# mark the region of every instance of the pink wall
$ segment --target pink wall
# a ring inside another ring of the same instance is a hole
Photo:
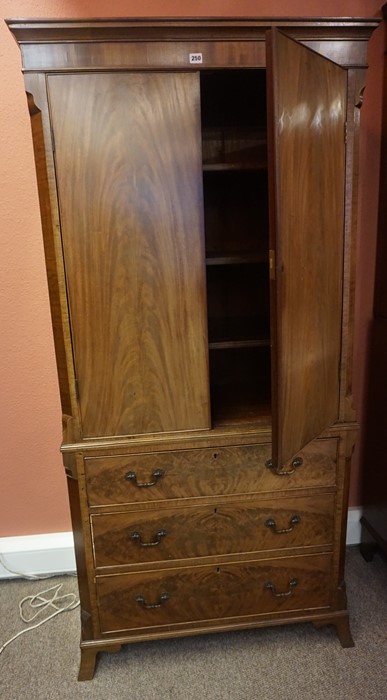
[[[0,244],[0,317],[1,339],[0,370],[0,463],[3,470],[0,492],[0,537],[65,531],[71,528],[64,475],[59,452],[61,433],[61,420],[47,292],[29,119],[25,99],[19,49],[2,21],[0,27],[0,69],[1,73],[0,138]],[[14,17],[183,16],[320,16],[379,16],[380,0],[295,0],[291,3],[287,0],[44,0],[1,0],[2,18]],[[377,185],[382,47],[377,31],[371,43],[370,54],[371,63],[367,99],[363,112],[361,153],[363,172],[360,195],[360,282],[356,313],[357,320],[355,382],[357,408],[361,419],[367,326],[371,311],[376,222]],[[355,456],[351,496],[352,505],[358,504],[359,459]]]

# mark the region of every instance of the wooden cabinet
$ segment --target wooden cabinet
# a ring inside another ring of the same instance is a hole
[[[343,576],[349,466],[356,430],[351,394],[351,366],[358,125],[358,97],[364,82],[367,40],[377,20],[222,20],[9,21],[21,49],[32,125],[64,423],[63,455],[68,481],[74,528],[82,610],[81,679],[92,678],[97,652],[141,640],[302,621],[335,625],[343,647],[351,644]]]

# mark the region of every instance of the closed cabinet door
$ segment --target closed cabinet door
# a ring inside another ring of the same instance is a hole
[[[270,206],[272,385],[273,464],[278,467],[294,457],[297,452],[338,419],[341,338],[344,229],[346,88],[346,70],[289,38],[277,30],[271,30],[267,46],[269,174]]]
[[[203,232],[199,79],[197,73],[164,73],[148,72],[53,75],[48,77],[49,100],[55,147],[55,159],[75,368],[79,391],[79,402],[83,437],[93,437],[210,428],[206,301]]]

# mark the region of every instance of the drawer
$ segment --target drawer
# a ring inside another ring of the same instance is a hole
[[[271,444],[184,450],[105,457],[85,457],[84,462],[89,506],[138,503],[192,497],[203,497],[321,486],[331,486],[335,484],[338,439],[315,440],[299,453],[299,466],[287,465],[279,476],[268,467],[267,463],[271,456]]]
[[[97,591],[101,630],[103,634],[113,632],[155,628],[193,622],[227,619],[228,624],[232,624],[232,618],[241,618],[268,614],[324,608],[329,606],[330,555],[305,556],[214,566],[193,567],[154,571],[141,574],[122,574],[97,577]]]
[[[297,547],[329,545],[333,539],[334,505],[334,494],[325,494],[313,497],[257,500],[232,504],[222,504],[214,506],[188,507],[165,509],[161,511],[145,511],[97,515],[91,517],[95,565],[99,567],[183,559]]]

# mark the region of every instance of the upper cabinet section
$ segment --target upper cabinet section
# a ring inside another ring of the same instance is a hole
[[[378,20],[235,20],[142,20],[8,21],[21,47],[26,86],[39,130],[33,126],[49,281],[59,276],[58,288],[51,296],[58,361],[64,415],[72,417],[73,441],[174,433],[187,438],[200,430],[212,435],[231,431],[236,438],[246,430],[272,431],[274,467],[283,464],[328,427],[348,419],[341,407],[351,394],[350,375],[354,272],[351,244],[352,213],[357,203],[351,166],[355,157],[354,95],[366,66],[367,41]]]
[[[293,38],[326,57],[345,67],[364,67],[367,63],[367,40],[380,21],[376,19],[333,18],[293,19],[266,18],[262,19],[141,19],[59,20],[8,20],[9,27],[20,45],[24,71],[52,71],[114,69],[179,68],[195,69],[199,62],[202,68],[227,67],[257,67],[265,65],[265,34],[271,27],[277,27]]]

